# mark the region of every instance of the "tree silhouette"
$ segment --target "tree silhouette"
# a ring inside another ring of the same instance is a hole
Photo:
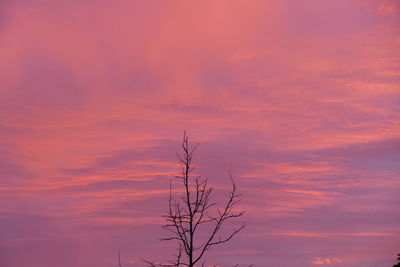
[[[400,253],[396,255],[399,257],[397,259],[398,263],[392,266],[395,267],[400,267]]]
[[[181,169],[181,174],[175,177],[179,179],[183,188],[183,193],[174,197],[172,194],[172,181],[170,184],[169,208],[167,214],[163,216],[166,220],[166,224],[162,226],[172,234],[168,237],[164,238],[160,240],[177,242],[177,252],[174,259],[164,263],[159,263],[143,260],[150,267],[179,267],[184,266],[193,267],[199,265],[204,266],[205,263],[204,258],[206,252],[215,246],[229,241],[245,227],[244,223],[238,227],[228,231],[224,230],[225,223],[229,220],[240,217],[244,214],[244,211],[236,211],[237,204],[239,203],[241,195],[237,193],[237,188],[231,174],[229,174],[232,186],[225,204],[222,208],[216,208],[216,202],[211,202],[210,197],[213,191],[212,187],[208,185],[208,180],[192,174],[194,169],[192,165],[193,155],[199,144],[190,147],[189,139],[185,131],[183,138],[181,154],[177,153]]]

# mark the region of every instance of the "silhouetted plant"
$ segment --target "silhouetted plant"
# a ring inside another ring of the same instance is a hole
[[[398,263],[392,266],[395,267],[400,267],[400,253],[396,255],[399,257],[397,259]]]
[[[244,214],[244,211],[236,211],[235,209],[240,200],[241,195],[237,193],[237,188],[231,174],[228,174],[232,183],[232,187],[225,205],[221,208],[210,209],[215,207],[216,203],[210,202],[210,198],[213,188],[208,185],[208,180],[192,174],[193,170],[192,164],[193,154],[198,146],[190,147],[189,139],[185,132],[183,137],[182,148],[182,153],[177,155],[181,166],[181,174],[175,177],[180,180],[184,191],[178,198],[172,196],[172,182],[170,186],[169,209],[166,215],[163,216],[167,222],[163,227],[171,233],[171,237],[163,238],[160,240],[169,241],[173,240],[177,241],[177,253],[174,259],[170,260],[165,263],[157,263],[141,259],[151,267],[179,267],[183,266],[192,267],[201,263],[201,267],[205,265],[204,257],[207,251],[215,246],[229,241],[245,227],[244,222],[240,227],[232,229],[228,234],[222,235],[222,230],[226,221],[240,217]],[[200,241],[198,235],[200,231],[204,235],[205,229],[211,229],[206,234],[206,238]],[[206,224],[210,228],[203,229]],[[210,213],[214,209],[214,215]]]

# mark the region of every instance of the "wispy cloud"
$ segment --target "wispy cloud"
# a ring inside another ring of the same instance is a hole
[[[366,261],[384,265],[393,254],[398,240],[399,206],[399,90],[400,74],[399,4],[392,0],[339,2],[334,0],[302,2],[291,0],[277,1],[176,3],[117,1],[19,1],[2,1],[0,15],[0,228],[1,265],[12,267],[28,266],[90,267],[115,265],[114,251],[125,250],[126,266],[137,266],[136,258],[158,251],[160,258],[167,257],[174,246],[155,242],[164,234],[158,227],[167,204],[171,179],[174,192],[180,192],[173,177],[180,169],[175,156],[184,129],[201,144],[195,158],[196,173],[208,178],[215,189],[214,201],[221,203],[227,191],[228,171],[232,172],[243,195],[242,207],[247,210],[247,228],[245,233],[219,254],[211,254],[209,259],[222,265],[231,264],[283,266],[321,264],[363,266]]]

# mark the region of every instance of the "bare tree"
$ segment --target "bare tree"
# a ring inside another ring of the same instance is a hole
[[[396,255],[398,255],[397,261],[399,262],[396,264],[392,266],[394,267],[400,267],[400,253]]]
[[[169,209],[165,216],[166,224],[162,226],[172,234],[169,237],[160,239],[168,241],[172,240],[177,241],[177,252],[174,259],[164,263],[159,263],[143,260],[150,267],[178,267],[185,266],[192,267],[205,264],[204,257],[207,251],[215,246],[229,241],[245,227],[244,223],[230,231],[224,230],[225,223],[229,220],[240,217],[244,214],[244,211],[236,211],[237,204],[239,203],[241,195],[237,193],[237,188],[231,174],[228,174],[232,183],[232,187],[229,193],[227,201],[221,208],[217,208],[215,202],[211,202],[210,198],[213,188],[208,185],[208,180],[192,174],[194,169],[192,163],[193,155],[198,145],[190,147],[189,139],[185,131],[183,138],[182,147],[182,153],[178,155],[181,168],[181,174],[175,177],[179,179],[183,187],[183,192],[178,198],[172,196],[172,182],[170,186]],[[202,237],[198,237],[201,232]]]

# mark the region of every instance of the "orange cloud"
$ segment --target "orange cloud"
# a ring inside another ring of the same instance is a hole
[[[395,5],[391,4],[380,4],[378,8],[378,12],[383,15],[391,15],[395,13],[396,11],[397,10]]]
[[[311,263],[316,265],[333,264],[341,264],[346,262],[348,261],[338,258],[326,258],[314,257],[311,262]]]

